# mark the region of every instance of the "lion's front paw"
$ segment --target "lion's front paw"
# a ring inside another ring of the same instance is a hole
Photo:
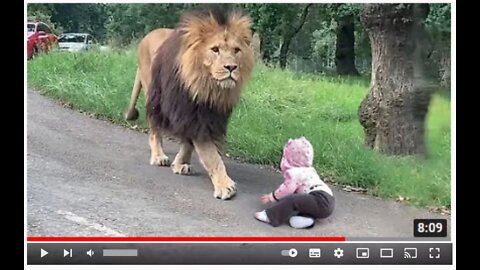
[[[228,178],[221,182],[216,184],[214,187],[214,197],[218,199],[227,200],[231,198],[235,195],[237,191],[235,182]]]
[[[189,164],[186,163],[182,164],[178,164],[180,165],[174,164],[172,164],[172,171],[176,174],[186,175],[190,175],[193,173],[192,166]]]
[[[150,160],[150,164],[156,166],[169,166],[169,160],[168,156],[164,155],[162,156],[152,156]]]

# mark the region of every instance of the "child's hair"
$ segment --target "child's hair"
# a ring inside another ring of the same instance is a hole
[[[296,139],[289,139],[283,150],[283,156],[290,165],[294,167],[310,167],[313,165],[313,161],[314,153],[312,144],[303,136]]]

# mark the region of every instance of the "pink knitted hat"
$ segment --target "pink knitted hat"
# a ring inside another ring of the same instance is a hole
[[[302,137],[295,139],[289,139],[287,143],[284,148],[282,160],[282,167],[282,171],[284,168],[299,167],[311,167],[313,163],[313,159],[314,153],[313,148],[310,142],[306,138],[302,136]]]

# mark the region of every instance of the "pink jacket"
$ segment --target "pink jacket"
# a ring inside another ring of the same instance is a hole
[[[283,154],[280,166],[284,177],[284,182],[273,192],[269,194],[270,201],[273,202],[293,193],[308,193],[315,190],[322,190],[333,196],[331,189],[323,182],[316,171],[312,166],[313,162],[313,148],[310,142],[305,137],[301,137],[297,139],[289,139],[283,150]]]

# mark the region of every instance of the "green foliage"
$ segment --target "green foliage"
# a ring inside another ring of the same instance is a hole
[[[427,27],[431,28],[435,28],[439,31],[444,32],[451,32],[451,5],[449,4],[430,4],[430,11],[428,16],[425,21]]]
[[[195,5],[193,4],[110,4],[108,11],[108,19],[105,25],[108,33],[108,39],[114,46],[123,46],[128,45],[132,42],[140,39],[149,32],[157,28],[170,28],[174,27],[182,13]]]
[[[348,3],[342,3],[340,4],[337,3],[333,4],[317,4],[319,8],[319,13],[324,17],[326,21],[336,20],[342,17],[347,16],[351,16],[358,17],[360,12],[364,5],[360,4]]]
[[[262,40],[261,45],[261,51],[265,62],[276,62],[277,56],[275,56],[276,52],[279,48],[279,45],[281,41],[280,31],[280,27],[278,24],[278,15],[283,6],[275,4],[245,4],[244,8],[249,14],[252,18],[254,24],[253,26],[254,30],[260,34]]]
[[[92,33],[99,41],[108,43],[113,47],[126,47],[133,46],[146,34],[153,29],[163,27],[171,28],[175,25],[182,13],[195,7],[206,5],[189,3],[177,4],[89,4],[28,4],[28,13],[29,17],[35,16],[53,25],[57,33],[64,31],[84,31]],[[294,70],[317,73],[331,72],[335,69],[336,29],[337,21],[346,16],[353,16],[355,27],[355,48],[357,69],[364,74],[369,73],[371,66],[371,50],[368,36],[359,20],[364,4],[350,3],[336,3],[332,4],[316,3],[311,6],[304,25],[291,41],[287,61],[287,67]],[[254,30],[260,34],[263,59],[266,64],[274,66],[278,64],[281,45],[296,26],[306,4],[262,3],[246,3],[242,4],[222,4],[242,9],[252,17]],[[450,43],[450,4],[430,4],[430,12],[426,20],[427,29],[433,44],[429,69],[440,77],[445,77],[443,71],[448,70]]]
[[[451,29],[451,4],[430,4],[430,11],[425,21],[428,36],[428,40],[430,49],[428,53],[429,55],[426,65],[429,72],[433,77],[439,81],[440,85],[446,89],[450,89],[450,73],[451,65],[450,67]]]
[[[28,4],[27,9],[27,14],[33,18],[39,19],[53,26],[57,34],[64,32],[88,32],[92,34],[100,41],[104,40],[106,36],[106,30],[105,25],[107,17],[107,4]]]
[[[46,23],[56,34],[61,34],[64,30],[60,23],[56,23],[52,22],[51,13],[51,4],[31,4],[28,6],[27,13],[27,19],[31,21],[38,21]]]

